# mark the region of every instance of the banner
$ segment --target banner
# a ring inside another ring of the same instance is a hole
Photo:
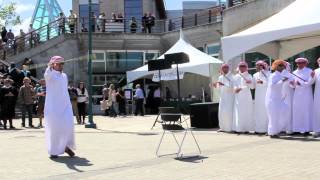
[[[161,81],[165,81],[176,80],[177,78],[177,74],[176,69],[171,69],[167,70],[161,70]],[[159,82],[159,71],[156,71],[153,76],[152,81],[155,82]],[[179,69],[179,79],[183,79],[184,75],[184,71],[180,71]]]

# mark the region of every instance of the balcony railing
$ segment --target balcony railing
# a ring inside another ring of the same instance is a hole
[[[151,24],[146,24],[140,19],[138,19],[133,23],[132,19],[115,19],[93,18],[93,26],[91,27],[94,33],[163,33],[196,26],[214,23],[222,20],[222,9],[219,5],[199,12],[195,14],[184,16],[178,18],[162,20],[155,20]],[[29,50],[30,49],[36,47],[45,42],[66,33],[70,34],[85,33],[89,31],[89,18],[72,19],[66,18],[60,18],[46,25],[27,33],[22,33],[13,39],[8,39],[8,41],[0,46],[0,59],[6,60],[10,57]]]

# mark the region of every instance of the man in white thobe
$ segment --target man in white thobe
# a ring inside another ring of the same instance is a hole
[[[252,76],[248,72],[248,66],[246,62],[240,62],[239,67],[238,65],[239,71],[239,72],[234,78],[234,84],[235,98],[234,103],[233,124],[233,130],[240,133],[249,133],[250,131],[254,131],[253,110],[253,103],[252,99],[251,90],[249,90],[253,88],[253,80]]]
[[[268,128],[268,118],[266,110],[265,101],[266,93],[268,85],[268,80],[270,73],[268,69],[267,70],[268,66],[264,61],[257,61],[256,64],[256,68],[257,72],[253,75],[253,78],[255,90],[254,113],[253,119],[254,118],[255,123],[255,132],[258,133],[266,133]]]
[[[292,75],[290,65],[287,61],[286,64],[286,69],[283,70],[282,75],[289,79],[283,83],[282,95],[282,99],[283,99],[288,108],[288,111],[284,112],[284,118],[286,118],[285,122],[287,122],[286,131],[287,134],[292,134],[292,106],[294,91],[293,87],[294,77],[296,76]]]
[[[220,89],[219,112],[218,110],[219,126],[221,131],[226,132],[231,132],[232,130],[233,113],[234,101],[233,76],[231,72],[229,70],[229,65],[224,63],[221,67],[221,74],[218,79],[218,80],[219,81],[214,84],[215,87]]]
[[[48,153],[51,155],[50,158],[56,158],[65,152],[71,157],[75,155],[73,151],[75,148],[74,131],[74,127],[72,107],[68,91],[68,82],[67,75],[62,72],[63,68],[64,59],[59,56],[52,57],[46,70],[44,75],[46,83],[46,96],[44,112],[45,126],[45,131]]]
[[[295,75],[295,79],[294,88],[295,88],[293,100],[293,119],[292,126],[293,132],[298,133],[302,133],[307,136],[312,129],[313,117],[314,117],[313,110],[313,97],[312,88],[314,72],[310,68],[306,67],[309,61],[305,58],[299,58],[294,61],[297,63],[298,68],[292,73]]]
[[[283,131],[285,131],[287,122],[286,121],[285,123],[286,119],[283,115],[284,113],[288,111],[288,107],[284,101],[283,96],[282,90],[284,82],[288,81],[288,77],[287,79],[284,75],[283,77],[283,71],[285,67],[286,62],[282,60],[277,60],[272,63],[272,68],[275,72],[271,74],[268,83],[267,91],[266,96],[266,101],[265,99],[266,104],[267,114],[269,119],[268,126],[268,135],[269,135],[273,138],[278,137],[279,133]]]
[[[316,137],[318,137],[320,133],[320,109],[319,111],[320,103],[320,68],[318,68],[318,69],[315,70],[315,74],[314,79],[315,83],[314,98],[314,117],[313,130],[315,134],[313,135]],[[319,66],[320,67],[320,57],[317,61]]]

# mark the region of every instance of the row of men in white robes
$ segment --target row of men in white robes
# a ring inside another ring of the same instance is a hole
[[[248,73],[248,64],[242,61],[238,66],[238,72],[235,76],[231,73],[227,64],[222,65],[221,70],[222,74],[214,85],[220,89],[219,120],[220,130],[227,132],[235,132],[244,133],[248,132],[267,133],[272,136],[277,136],[280,132],[297,133],[308,133],[312,131],[316,133],[320,132],[320,112],[315,110],[320,104],[320,69],[313,71],[307,67],[308,60],[304,58],[298,58],[296,61],[298,68],[294,72],[290,73],[290,68],[287,62],[280,60],[276,60],[272,67],[273,73],[270,72],[267,64],[261,60],[256,63],[257,72],[253,76]],[[312,84],[316,83],[315,97],[313,99]],[[255,100],[253,101],[251,94],[251,89],[255,89]],[[284,67],[278,67],[279,65]]]

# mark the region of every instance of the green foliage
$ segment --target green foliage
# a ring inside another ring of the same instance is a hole
[[[0,5],[0,26],[14,25],[21,24],[21,18],[16,13],[16,3],[12,2],[8,3],[10,4]]]

